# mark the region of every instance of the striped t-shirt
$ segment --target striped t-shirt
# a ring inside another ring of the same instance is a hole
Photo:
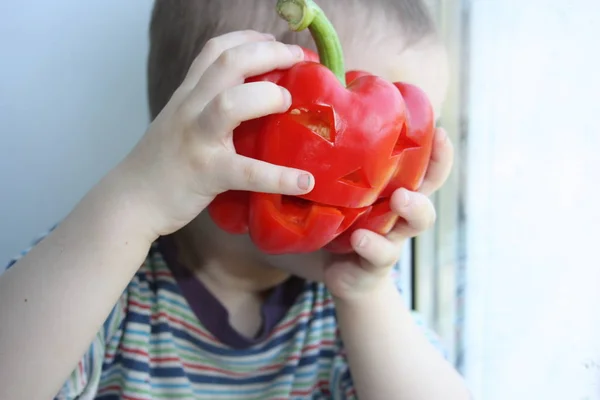
[[[323,284],[291,278],[271,293],[262,309],[264,324],[256,338],[246,338],[235,332],[228,323],[226,311],[201,283],[179,266],[168,243],[159,241],[153,245],[144,263],[126,289],[87,351],[57,396],[56,400],[87,399],[117,400],[201,399],[355,399],[356,395],[337,327],[333,300]],[[435,335],[424,328],[424,333],[438,346]]]

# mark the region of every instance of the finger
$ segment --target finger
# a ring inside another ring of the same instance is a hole
[[[362,229],[354,231],[351,237],[351,243],[356,253],[367,262],[362,265],[364,269],[374,272],[378,269],[383,269],[392,266],[398,259],[400,254],[401,248],[399,243],[394,243],[385,237],[368,230]]]
[[[436,212],[432,202],[425,194],[417,192],[412,192],[405,189],[399,189],[395,191],[390,199],[390,207],[400,218],[397,224],[387,236],[390,241],[397,242],[401,242],[407,239],[418,235],[434,225],[436,218]]]
[[[213,64],[221,55],[223,52],[246,43],[265,41],[275,41],[274,35],[259,32],[252,30],[244,30],[227,33],[208,40],[203,48],[193,61],[190,67],[182,85],[190,91],[196,86],[198,82],[209,66]]]
[[[436,130],[436,133],[434,139],[432,153],[430,159],[429,165],[422,184],[418,191],[428,196],[438,190],[445,182],[450,174],[453,162],[454,154],[453,146],[444,129],[441,128]]]
[[[223,151],[219,158],[215,164],[216,168],[215,175],[217,186],[224,190],[240,190],[267,193],[276,193],[286,195],[298,195],[310,192],[314,186],[314,178],[310,173],[292,168],[280,166],[235,154]]]
[[[267,42],[263,41],[243,44],[224,51],[214,63],[210,65],[190,94],[191,101],[201,104],[210,100],[225,89],[233,86],[242,84],[247,77],[258,75],[278,69],[286,69],[303,59],[304,54],[301,48],[295,45],[288,45],[278,42]]]
[[[291,106],[291,95],[286,89],[270,82],[253,82],[232,87],[220,93],[202,110],[198,118],[198,123],[201,131],[212,137],[220,139],[230,134],[242,122],[275,113],[283,112]]]

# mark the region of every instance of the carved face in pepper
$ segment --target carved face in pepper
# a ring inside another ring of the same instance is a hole
[[[272,163],[297,168],[311,172],[315,178],[315,188],[309,193],[298,198],[274,194],[230,192],[218,196],[208,209],[217,226],[231,233],[248,233],[257,247],[267,253],[274,254],[311,252],[323,248],[342,253],[351,251],[349,239],[352,232],[361,227],[385,234],[394,226],[397,217],[389,210],[388,200],[395,189],[402,187],[415,190],[422,180],[429,159],[434,129],[432,108],[424,92],[412,85],[391,82],[360,71],[344,72],[340,47],[332,28],[324,30],[330,35],[324,38],[322,26],[318,33],[311,30],[321,52],[322,63],[317,62],[316,56],[307,51],[310,61],[301,62],[285,72],[279,71],[251,79],[272,81],[288,89],[292,96],[292,105],[285,113],[272,115],[244,123],[233,133],[237,153]],[[318,23],[327,25],[325,17],[317,12]]]

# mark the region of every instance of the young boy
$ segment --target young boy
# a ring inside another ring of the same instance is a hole
[[[307,254],[269,256],[258,251],[247,235],[229,235],[214,225],[204,210],[217,194],[234,189],[290,195],[309,193],[315,182],[309,173],[244,158],[234,152],[231,132],[242,121],[287,110],[291,100],[288,91],[270,82],[243,84],[245,78],[277,69],[287,69],[304,58],[303,51],[291,42],[315,49],[307,33],[290,34],[286,23],[274,13],[275,0],[157,0],[152,18],[149,69],[149,97],[154,120],[143,139],[125,159],[90,191],[70,215],[0,278],[0,399],[8,399],[182,399],[285,399],[289,398],[384,399],[468,399],[468,392],[459,376],[430,342],[405,308],[393,272],[403,241],[430,227],[436,215],[428,196],[444,183],[452,162],[452,147],[441,129],[437,132],[429,168],[419,192],[395,191],[390,204],[402,220],[387,237],[359,229],[352,237],[354,255],[341,257],[323,251]],[[321,5],[341,36],[348,69],[363,69],[392,81],[407,81],[424,88],[437,110],[445,95],[444,54],[422,2],[413,0],[323,0]]]

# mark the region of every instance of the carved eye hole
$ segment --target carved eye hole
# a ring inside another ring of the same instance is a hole
[[[331,106],[323,105],[311,105],[310,110],[304,107],[298,107],[291,110],[289,114],[295,121],[304,126],[323,139],[333,144],[335,141],[335,135],[336,129],[335,116]]]
[[[363,168],[358,168],[360,169],[355,170],[339,179],[339,181],[348,185],[363,188],[372,188],[372,186],[369,182]]]
[[[408,137],[407,132],[407,124],[403,124],[402,129],[394,147],[391,154],[391,157],[397,156],[407,149],[412,148],[418,148],[419,144],[415,142],[415,141]]]

